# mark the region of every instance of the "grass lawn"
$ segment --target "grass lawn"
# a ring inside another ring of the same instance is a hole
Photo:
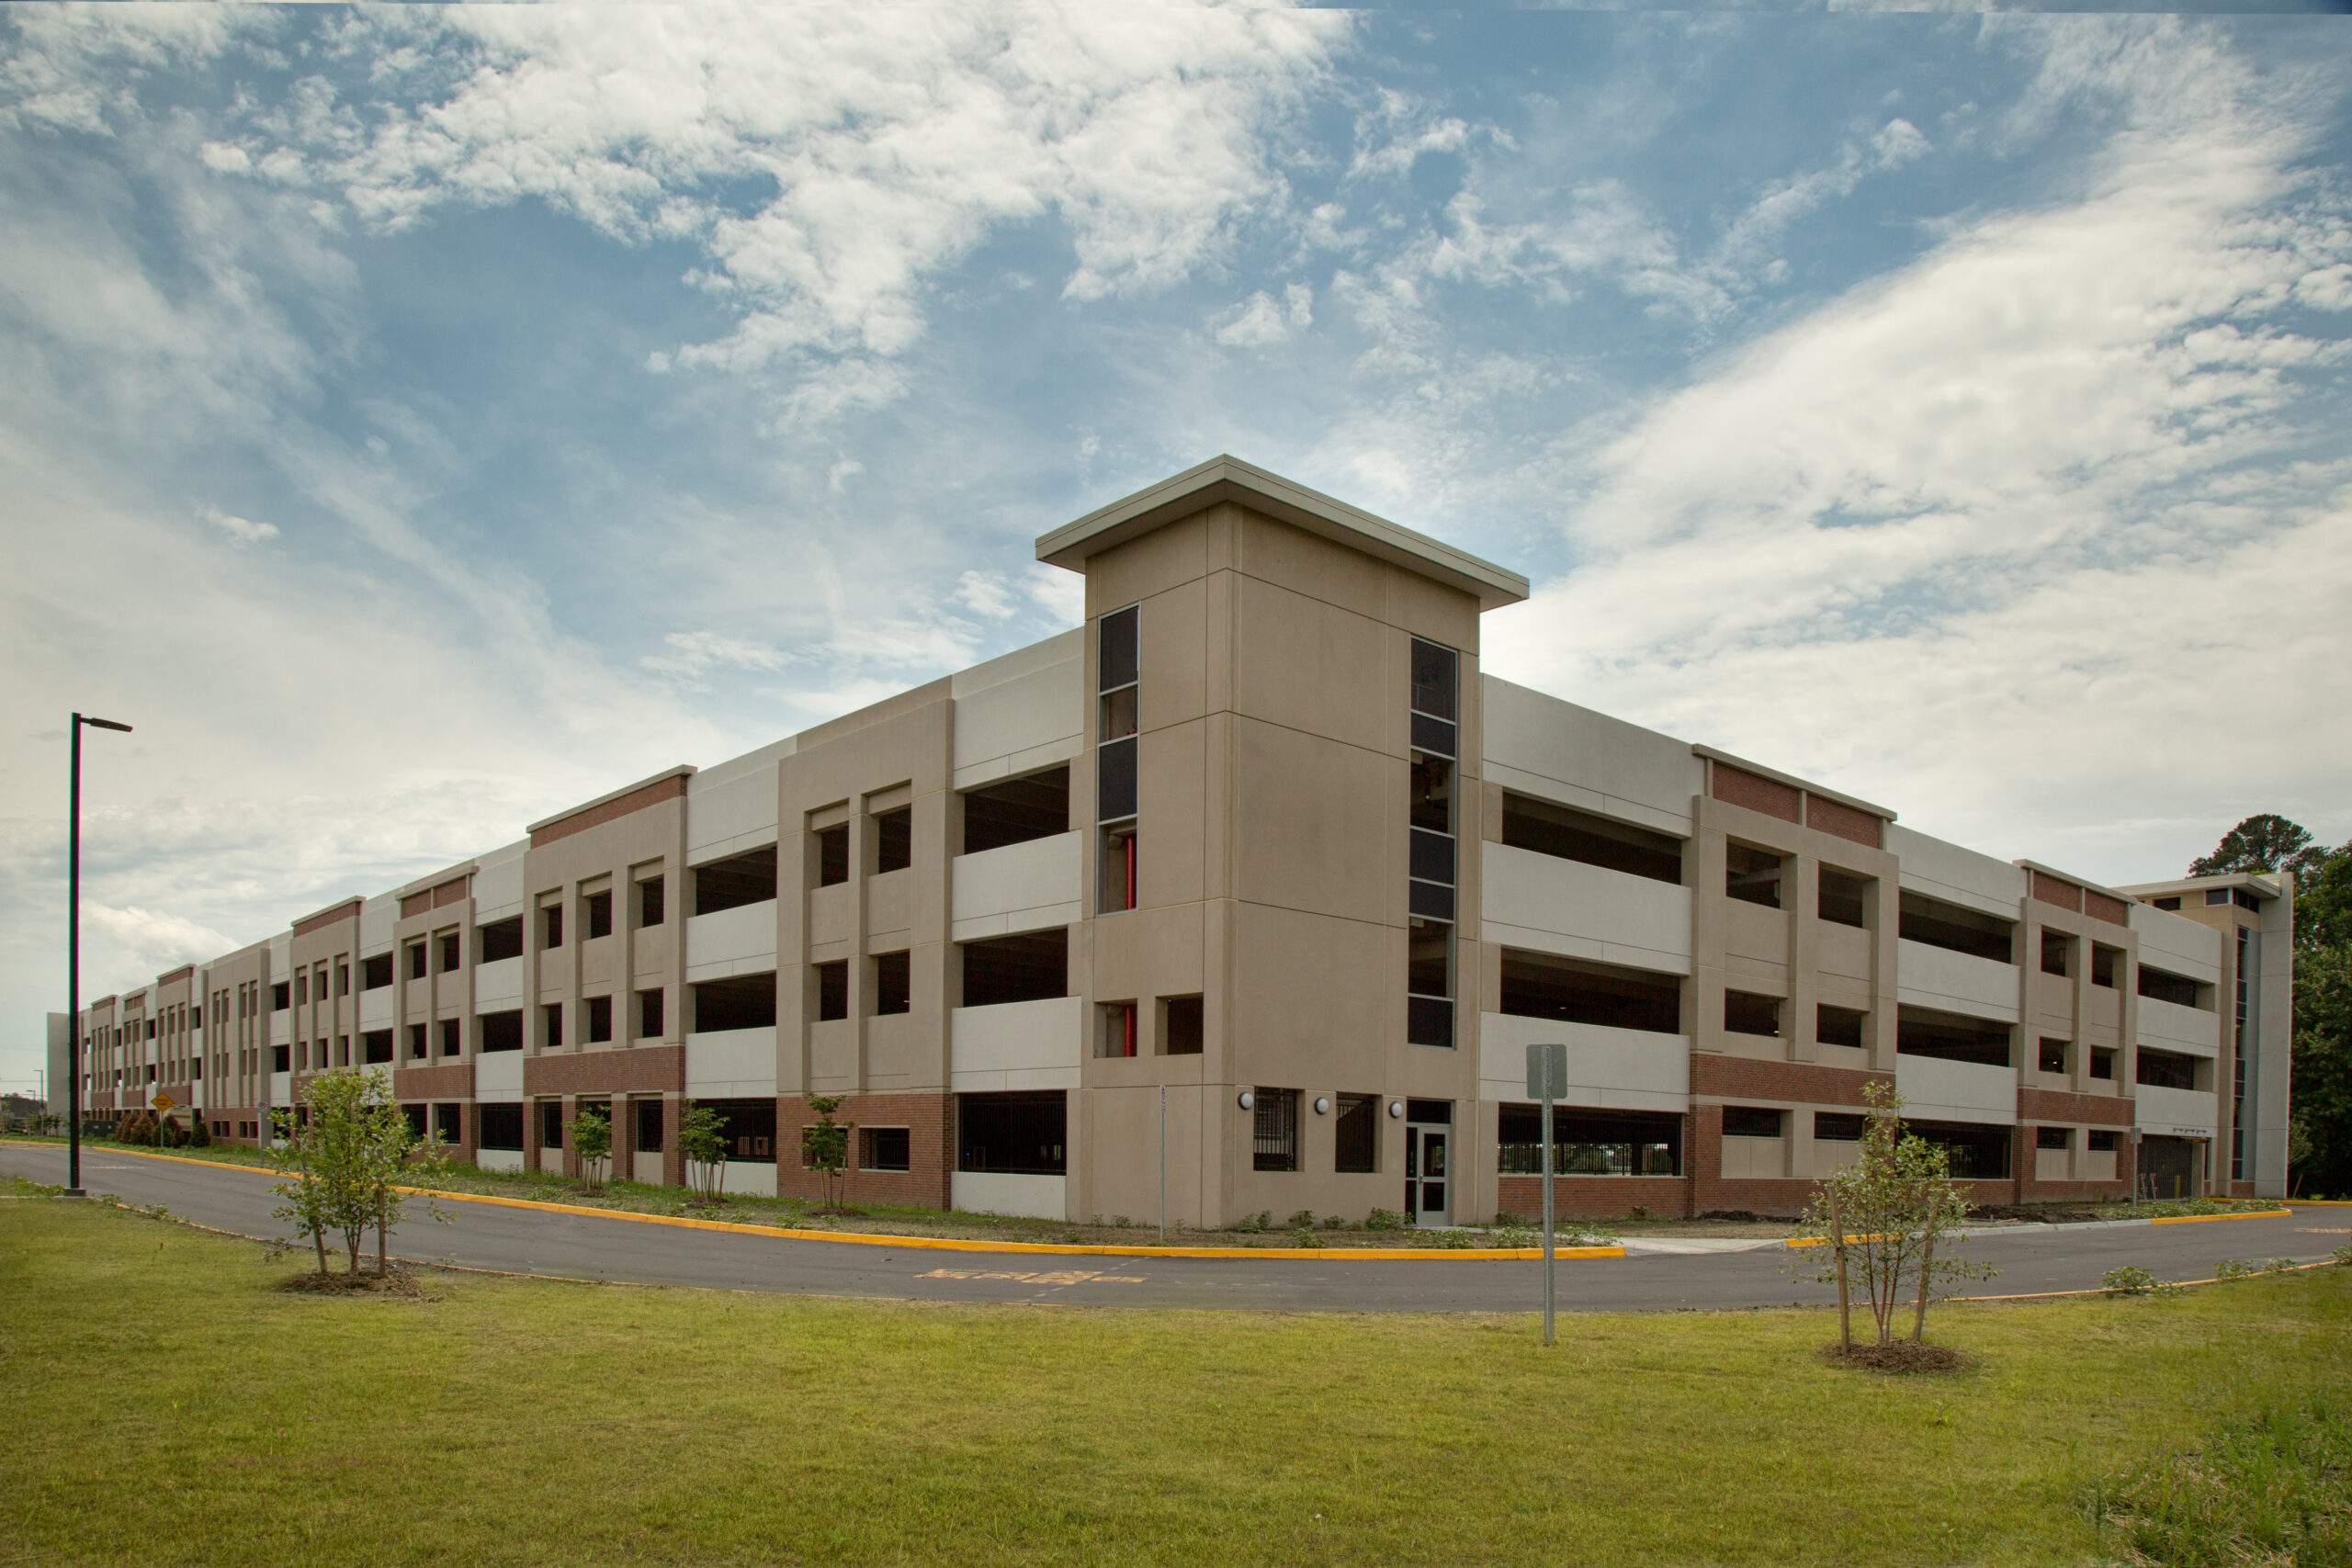
[[[1979,1360],[1957,1377],[1894,1379],[1818,1365],[1833,1318],[1819,1310],[1566,1317],[1559,1348],[1543,1351],[1530,1316],[1321,1315],[887,1303],[426,1274],[434,1300],[318,1298],[274,1291],[296,1262],[265,1262],[261,1248],[94,1204],[0,1199],[0,1365],[17,1418],[0,1453],[0,1561],[152,1563],[1269,1562],[1634,1564],[1642,1562],[2080,1563],[2105,1560],[2078,1499],[2095,1478],[2159,1459],[2273,1401],[2343,1395],[2352,1269],[2256,1280],[2166,1299],[2076,1300],[1944,1309],[1930,1328]]]

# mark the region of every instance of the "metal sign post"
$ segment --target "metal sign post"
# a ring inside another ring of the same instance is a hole
[[[1553,1105],[1557,1092],[1566,1086],[1566,1048],[1565,1043],[1530,1043],[1527,1048],[1529,1092],[1539,1100],[1541,1107],[1544,1306],[1543,1344],[1555,1345],[1555,1277]]]
[[[1159,1088],[1159,1239],[1162,1246],[1166,1240],[1166,1124],[1167,1089],[1164,1084]]]

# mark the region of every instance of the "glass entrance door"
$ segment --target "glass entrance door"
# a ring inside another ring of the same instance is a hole
[[[1450,1167],[1451,1102],[1418,1100],[1408,1102],[1405,1169],[1406,1188],[1405,1213],[1413,1223],[1426,1226],[1450,1226],[1452,1223]]]

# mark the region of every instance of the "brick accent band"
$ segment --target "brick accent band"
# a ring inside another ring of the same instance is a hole
[[[1804,802],[1806,825],[1817,830],[1875,849],[1882,848],[1883,821],[1880,818],[1820,795],[1807,793]]]
[[[297,922],[292,928],[292,934],[297,937],[306,936],[343,921],[356,919],[363,900],[356,897],[344,904],[320,912]]]
[[[2084,889],[2085,913],[2095,919],[2120,926],[2128,924],[2128,910],[2124,901],[2090,889]]]
[[[2081,1095],[2068,1092],[2020,1088],[2018,1111],[2021,1121],[2030,1123],[2064,1123],[2130,1126],[2133,1119],[2133,1100],[2124,1096]]]
[[[2075,912],[2082,912],[2082,889],[2074,884],[2068,883],[2036,870],[2031,872],[2031,897]]]
[[[1863,1087],[1873,1080],[1893,1085],[1893,1075],[1810,1064],[1757,1059],[1711,1053],[1694,1053],[1690,1059],[1690,1092],[1695,1096],[1711,1096],[1860,1107],[1866,1105]]]
[[[434,908],[445,907],[460,902],[467,897],[469,890],[469,878],[462,876],[436,886],[432,891]]]
[[[687,795],[687,778],[683,774],[657,781],[644,787],[536,829],[529,837],[534,849],[672,799],[682,799]]]
[[[404,1100],[459,1100],[471,1099],[473,1091],[473,1069],[469,1063],[456,1063],[421,1067],[395,1067],[393,1075],[393,1091],[395,1099]]]
[[[428,890],[406,896],[401,899],[400,909],[401,918],[405,919],[428,912],[432,907],[433,896],[432,890]]]
[[[574,1053],[567,1052],[527,1057],[524,1065],[524,1091],[526,1096],[640,1094],[684,1091],[684,1048],[680,1044]]]
[[[1710,763],[1713,797],[1792,823],[1802,822],[1802,791],[1715,760]]]

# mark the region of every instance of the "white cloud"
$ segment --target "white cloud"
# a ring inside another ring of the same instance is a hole
[[[2298,135],[2241,65],[2205,42],[2175,35],[2143,106],[2114,139],[2100,175],[2074,203],[1980,220],[1916,263],[1755,344],[1706,379],[1657,401],[1590,459],[1563,453],[1581,495],[1565,503],[1581,564],[1489,625],[1490,668],[1584,700],[1957,819],[2000,797],[1965,760],[2030,770],[2054,796],[2052,817],[2104,821],[2121,765],[2143,798],[2215,788],[2262,766],[2253,752],[2192,737],[2293,728],[2351,699],[2341,627],[2352,624],[2352,543],[2342,469],[2285,461],[2324,389],[2294,378],[2338,353],[2268,319],[2314,265],[2350,252],[2341,223],[2305,202]],[[2275,788],[2286,795],[2352,766],[2352,739],[2317,736]]]
[[[789,412],[818,418],[888,400],[902,389],[882,365],[923,333],[928,280],[1000,227],[1055,216],[1069,227],[1076,258],[1062,292],[1079,301],[1173,283],[1218,253],[1235,219],[1284,199],[1261,154],[1261,133],[1318,74],[1350,22],[1341,14],[1254,7],[999,6],[965,7],[751,7],[678,13],[653,7],[460,7],[425,17],[376,13],[347,28],[346,42],[400,43],[433,69],[390,75],[383,102],[334,104],[322,86],[298,110],[258,117],[234,149],[274,177],[336,190],[361,218],[383,229],[413,224],[438,204],[545,199],[623,239],[690,238],[711,258],[700,281],[738,313],[734,331],[651,361],[746,371],[814,356],[844,358],[856,370]],[[399,97],[416,80],[451,84],[428,102]],[[753,184],[770,192],[744,208],[740,192]]]
[[[225,935],[192,919],[135,906],[118,908],[85,899],[81,909],[85,921],[142,970],[163,971],[185,963],[207,960],[232,950],[238,944]]]
[[[1085,618],[1084,579],[1080,575],[1039,561],[1029,568],[1029,593],[1032,601],[1059,626],[1068,627],[1082,624]]]
[[[1235,347],[1259,347],[1286,340],[1294,331],[1312,324],[1312,288],[1302,283],[1286,285],[1280,303],[1267,290],[1255,291],[1246,302],[1227,312],[1212,333],[1218,344]]]
[[[691,681],[717,668],[763,671],[778,671],[791,661],[791,656],[768,645],[713,632],[672,632],[663,637],[666,652],[644,656],[639,662],[649,670]]]
[[[974,570],[964,571],[955,596],[956,601],[977,615],[1001,619],[1012,615],[1019,607],[1002,574]]]
[[[1892,118],[1868,136],[1849,136],[1833,165],[1772,182],[1747,209],[1728,226],[1716,250],[1719,260],[1737,264],[1773,243],[1789,226],[1833,199],[1850,196],[1867,177],[1896,171],[1933,151],[1928,138],[1906,119]]]
[[[209,505],[200,509],[199,515],[228,536],[232,543],[240,547],[277,538],[279,532],[276,525],[266,522],[255,522],[223,512],[218,508]]]

